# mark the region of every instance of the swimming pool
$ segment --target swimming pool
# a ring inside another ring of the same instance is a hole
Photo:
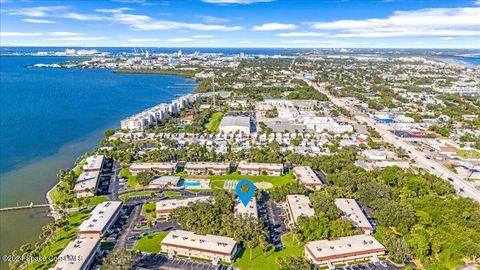
[[[198,181],[184,181],[182,185],[182,186],[187,187],[200,187],[201,185],[202,184]]]

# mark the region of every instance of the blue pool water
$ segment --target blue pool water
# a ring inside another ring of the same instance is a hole
[[[199,187],[201,186],[200,182],[196,181],[184,181],[182,185],[182,186],[187,187]]]

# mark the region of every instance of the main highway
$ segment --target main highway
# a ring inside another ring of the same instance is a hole
[[[419,151],[412,145],[407,142],[403,141],[389,131],[385,124],[379,124],[371,118],[360,112],[354,108],[348,107],[339,99],[333,96],[321,86],[300,76],[295,77],[304,81],[315,88],[320,92],[328,96],[331,102],[338,107],[344,108],[348,111],[361,123],[365,123],[370,127],[377,131],[383,139],[384,141],[392,144],[398,148],[404,149],[412,159],[416,162],[418,166],[423,168],[432,174],[444,179],[450,183],[461,195],[472,199],[480,203],[480,190],[476,189],[473,185],[456,174],[441,164],[434,160],[426,158],[426,153]]]

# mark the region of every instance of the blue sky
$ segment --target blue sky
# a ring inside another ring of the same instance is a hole
[[[97,0],[67,1],[1,0],[1,46],[105,46],[164,47],[305,47],[328,48],[332,47],[405,48],[480,48],[480,0],[304,0],[169,0]]]

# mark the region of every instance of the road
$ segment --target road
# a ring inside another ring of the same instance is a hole
[[[374,129],[378,132],[385,142],[392,143],[395,147],[404,149],[408,153],[409,157],[416,161],[419,166],[426,169],[430,173],[446,180],[462,195],[472,199],[480,203],[480,190],[476,189],[472,184],[464,180],[459,176],[441,164],[431,159],[430,160],[426,158],[426,154],[415,149],[415,147],[407,142],[401,140],[389,131],[385,125],[381,124],[377,124],[374,120],[369,117],[364,115],[354,108],[349,108],[339,99],[333,96],[322,87],[300,76],[296,76],[296,78],[303,80],[308,84],[316,88],[320,92],[328,96],[333,104],[337,106],[345,109],[351,113],[360,123],[365,123],[370,127]]]

